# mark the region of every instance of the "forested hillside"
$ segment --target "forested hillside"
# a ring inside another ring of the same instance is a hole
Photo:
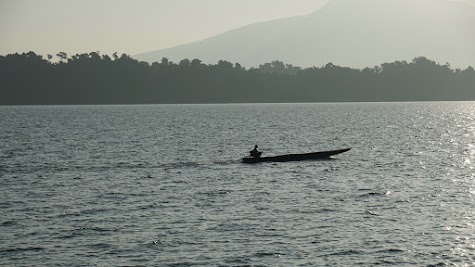
[[[52,61],[53,57],[48,54],[48,60],[32,52],[0,56],[0,105],[63,104],[140,104],[163,103],[232,103],[255,102],[333,102],[360,101],[425,101],[448,100],[475,100],[475,70],[471,67],[464,69],[454,69],[447,63],[442,65],[423,57],[416,58],[410,62],[400,61],[359,69],[336,66],[330,63],[323,66],[303,69],[278,61],[263,64],[256,68],[246,69],[238,63],[231,63],[223,60],[214,65],[203,64],[199,59],[184,59],[176,64],[164,58],[160,62],[148,63],[138,61],[125,54],[109,56],[96,53],[80,54],[69,57],[64,53],[58,53],[59,60]]]

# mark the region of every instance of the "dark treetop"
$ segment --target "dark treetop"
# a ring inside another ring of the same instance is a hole
[[[257,68],[245,69],[238,63],[233,64],[223,60],[214,65],[203,64],[199,59],[184,59],[176,64],[165,58],[150,65],[145,62],[140,62],[124,54],[119,57],[116,53],[111,57],[96,52],[69,57],[64,53],[58,53],[59,62],[51,62],[52,56],[48,54],[48,60],[33,52],[0,56],[0,105],[66,104],[140,104],[163,103],[228,103],[259,102],[331,102],[360,101],[427,101],[450,100],[475,100],[475,71],[471,66],[466,69],[452,69],[448,63],[441,65],[424,57],[415,58],[412,62],[398,61],[369,68],[358,69],[336,66],[329,62],[326,66],[303,69],[278,61],[261,65]]]

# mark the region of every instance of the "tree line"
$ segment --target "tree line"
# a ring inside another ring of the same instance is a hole
[[[454,69],[447,63],[442,65],[424,57],[417,57],[410,62],[400,61],[359,69],[337,66],[331,63],[321,67],[301,68],[278,61],[263,64],[256,68],[247,69],[239,64],[221,60],[216,64],[205,64],[199,59],[184,59],[176,64],[164,57],[160,62],[148,63],[138,61],[125,54],[101,55],[98,51],[70,56],[63,52],[57,54],[59,60],[53,61],[53,56],[49,54],[46,58],[33,52],[0,56],[0,105],[69,104],[143,104],[166,103],[254,103],[277,102],[336,102],[359,101],[422,101],[475,100],[475,70],[471,67],[464,69]]]

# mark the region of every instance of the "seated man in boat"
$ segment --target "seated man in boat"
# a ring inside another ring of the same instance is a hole
[[[254,158],[259,158],[261,155],[263,153],[258,150],[258,147],[259,146],[255,145],[254,149],[250,151],[250,156]]]

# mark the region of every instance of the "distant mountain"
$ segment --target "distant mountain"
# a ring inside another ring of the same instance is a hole
[[[136,59],[150,62],[159,61],[165,56],[176,63],[185,58],[191,59],[198,58],[207,63],[215,63],[221,59],[239,63],[246,67],[255,66],[276,60],[302,67],[322,66],[330,62],[337,65],[361,68],[374,66],[386,62],[392,62],[396,60],[411,60],[415,57],[424,56],[443,64],[448,61],[454,67],[464,68],[475,65],[475,7],[464,3],[445,0],[330,0],[324,7],[309,15],[289,18],[254,24],[232,30],[200,41],[171,48],[135,55]]]

